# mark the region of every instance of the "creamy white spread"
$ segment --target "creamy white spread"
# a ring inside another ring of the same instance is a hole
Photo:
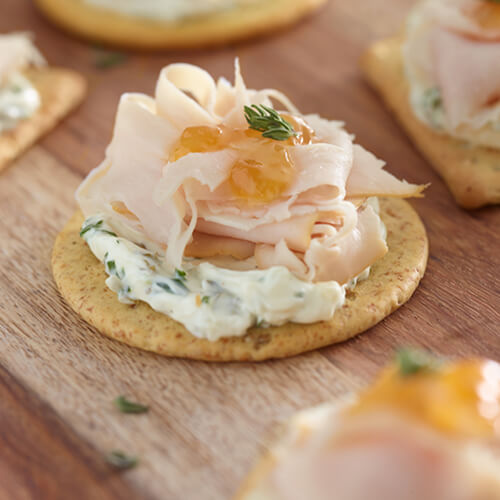
[[[19,73],[15,72],[9,76],[0,88],[0,133],[15,128],[19,121],[31,117],[41,104],[40,95],[28,79]]]
[[[103,215],[98,214],[86,219],[82,227],[81,235],[94,255],[104,264],[108,276],[106,285],[117,294],[120,302],[129,304],[138,301],[146,302],[155,310],[171,317],[185,326],[194,336],[214,341],[223,337],[242,336],[252,326],[282,325],[287,322],[306,323],[329,320],[345,301],[346,290],[354,287],[358,280],[368,278],[369,268],[344,286],[334,281],[311,283],[298,279],[285,267],[277,266],[264,270],[237,271],[218,267],[208,262],[203,262],[197,259],[183,259],[183,270],[168,271],[161,256],[116,234],[112,222]],[[380,220],[379,229],[385,240],[385,227]],[[369,203],[374,207],[378,207],[377,199],[370,199]]]
[[[29,33],[11,33],[9,34],[0,34],[0,133],[14,129],[20,121],[28,118],[34,114],[41,104],[40,95],[29,79],[22,74],[27,67],[39,67],[45,65],[45,60],[33,43]]]
[[[255,3],[255,0],[85,0],[86,2],[95,6],[111,10],[131,16],[152,19],[159,19],[165,21],[176,21],[186,18],[211,14],[230,9],[240,5]]]

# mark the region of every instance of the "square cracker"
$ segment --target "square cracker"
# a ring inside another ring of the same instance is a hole
[[[51,130],[74,108],[83,100],[87,87],[85,79],[79,74],[70,70],[47,67],[27,70],[24,74],[37,89],[41,97],[41,105],[32,116],[19,122],[14,129],[0,133],[0,172],[37,141],[45,134]]]
[[[458,204],[467,209],[478,208],[485,205],[500,203],[500,151],[485,147],[471,145],[466,142],[435,131],[424,124],[414,115],[409,99],[409,85],[405,76],[401,51],[402,37],[398,36],[377,42],[366,51],[361,60],[362,69],[371,85],[380,93],[387,105],[396,116],[416,145],[445,181]]]

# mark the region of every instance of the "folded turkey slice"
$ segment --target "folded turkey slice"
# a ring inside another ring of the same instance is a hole
[[[442,93],[444,106],[451,127],[456,128],[461,124],[475,119],[480,127],[491,119],[487,112],[494,107],[498,107],[498,117],[500,114],[500,42],[484,41],[471,39],[464,35],[459,34],[440,28],[436,28],[432,36],[432,45],[433,57],[436,79]]]
[[[485,0],[423,0],[415,6],[409,20],[404,52],[406,70],[412,86],[417,88],[422,86],[428,90],[435,87],[440,90],[445,118],[444,126],[452,135],[456,135],[461,126],[476,129],[493,124],[493,130],[497,131],[496,125],[500,119],[500,6],[497,2]],[[486,144],[496,147],[498,140],[497,136]]]
[[[384,371],[375,383],[356,397],[341,403],[328,403],[295,415],[280,433],[281,439],[272,447],[268,456],[258,464],[238,500],[264,499],[269,500],[362,500],[369,499],[394,500],[498,500],[500,492],[500,364],[489,360],[467,360],[431,365],[413,365],[410,372],[406,370],[409,358],[405,358],[404,364],[392,366]]]
[[[182,267],[183,258],[193,256],[204,258],[222,255],[237,260],[249,259],[262,269],[277,265],[285,266],[303,279],[314,281],[336,280],[344,284],[387,252],[378,216],[363,200],[372,196],[419,196],[423,187],[398,180],[382,169],[384,164],[354,142],[339,122],[325,120],[315,115],[302,116],[284,95],[273,89],[257,91],[246,88],[237,61],[234,87],[225,78],[215,82],[209,74],[200,68],[186,64],[173,64],[163,69],[158,80],[155,99],[138,93],[122,95],[117,114],[113,138],[102,164],[90,173],[77,191],[77,198],[84,215],[104,214],[133,239],[164,249],[166,267]],[[229,147],[215,151],[189,153],[174,161],[169,156],[187,127],[225,127],[230,130],[248,129],[243,107],[254,104],[272,106],[271,99],[280,102],[288,116],[300,117],[315,133],[314,143],[287,145],[287,153],[293,165],[293,178],[282,192],[267,203],[249,203],[237,196],[230,186],[231,172],[240,155],[237,149]]]

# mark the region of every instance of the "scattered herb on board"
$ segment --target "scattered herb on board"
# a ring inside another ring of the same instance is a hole
[[[432,357],[429,353],[414,349],[400,349],[396,355],[396,361],[398,365],[400,374],[405,377],[410,376],[425,371],[434,371],[438,365],[437,360]]]
[[[284,141],[293,136],[297,135],[292,125],[279,115],[277,111],[265,105],[244,106],[245,117],[251,130],[252,129],[262,132],[262,136],[268,138],[280,141]]]
[[[114,450],[107,455],[106,458],[107,463],[119,469],[129,469],[135,467],[138,463],[137,457],[127,455],[122,451],[118,450]]]
[[[205,304],[209,304],[210,298],[209,296],[203,296],[201,300],[201,302]]]
[[[149,411],[149,407],[140,403],[129,401],[125,396],[121,395],[114,400],[114,404],[117,409],[122,413],[131,414],[139,414],[144,413]]]
[[[96,50],[94,60],[94,64],[96,68],[101,69],[108,69],[118,65],[123,64],[127,60],[127,56],[120,52],[113,52],[100,50]]]

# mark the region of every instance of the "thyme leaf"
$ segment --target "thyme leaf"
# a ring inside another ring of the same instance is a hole
[[[116,272],[116,264],[114,260],[109,260],[105,262],[109,273],[111,274],[115,274]]]
[[[103,221],[104,220],[100,220],[94,223],[91,222],[87,224],[83,227],[82,228],[80,232],[80,237],[82,237],[89,231],[93,229],[94,230],[98,230],[103,233],[107,234],[111,236],[117,237],[117,234],[111,231],[104,229],[102,229]]]
[[[98,229],[102,226],[103,222],[103,220],[99,220],[98,222],[94,223],[90,223],[86,225],[81,229],[80,233],[80,237],[83,237],[86,233],[92,229]]]
[[[172,278],[172,282],[173,280],[180,288],[183,292],[187,292],[189,290],[188,289],[185,284],[186,279],[187,279],[185,271],[179,269],[175,269],[174,278]]]
[[[155,285],[167,292],[173,294],[175,294],[174,290],[172,289],[168,283],[162,282],[156,282]]]
[[[149,407],[136,402],[129,401],[125,396],[121,395],[114,400],[114,405],[120,412],[128,414],[139,414],[144,413],[149,411]]]
[[[398,365],[400,374],[404,377],[413,375],[425,371],[433,371],[437,368],[438,362],[429,353],[414,349],[401,349],[396,354],[396,361]]]
[[[178,269],[175,269],[175,279],[182,280],[180,281],[185,281],[186,279],[186,272],[182,270]]]
[[[245,117],[251,130],[252,129],[262,132],[262,136],[268,138],[280,141],[284,141],[293,136],[297,135],[291,123],[282,118],[276,110],[264,105],[255,105],[249,106],[244,106]]]
[[[104,229],[100,229],[100,232],[107,234],[114,237],[117,237],[117,234],[111,231]],[[116,242],[119,243],[119,241]]]
[[[138,463],[137,457],[127,455],[123,451],[119,450],[115,450],[111,452],[106,456],[106,461],[111,465],[119,469],[127,469],[135,467]]]
[[[118,65],[123,64],[127,60],[127,56],[120,52],[99,51],[95,53],[94,64],[98,69],[108,69]]]

